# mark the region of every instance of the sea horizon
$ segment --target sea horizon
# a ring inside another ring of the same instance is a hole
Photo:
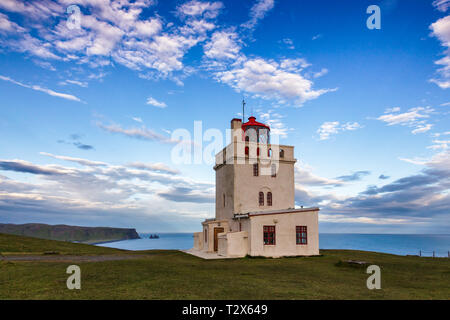
[[[319,249],[355,250],[368,251],[401,255],[414,255],[444,257],[449,257],[450,253],[450,234],[410,234],[388,233],[319,233]],[[128,250],[186,250],[193,247],[193,232],[143,232],[138,234],[142,239],[133,239],[104,243],[100,243],[95,245]],[[159,239],[151,239],[147,238],[152,234],[160,235]]]

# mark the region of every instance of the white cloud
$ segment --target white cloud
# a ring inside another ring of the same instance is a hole
[[[428,80],[438,85],[441,89],[446,89],[450,88],[450,15],[443,18],[439,19],[435,22],[431,24],[429,28],[432,30],[431,34],[439,39],[441,43],[441,45],[445,47],[445,51],[444,52],[445,56],[438,60],[434,63],[441,66],[443,66],[437,70],[439,77]],[[444,7],[447,8],[448,4]]]
[[[282,42],[287,45],[288,49],[292,49],[291,50],[295,49],[295,47],[293,43],[293,40],[289,38],[286,38],[282,39]]]
[[[163,143],[174,144],[180,143],[180,141],[174,140],[169,137],[159,134],[148,128],[143,125],[139,128],[134,127],[132,128],[126,129],[117,124],[105,125],[101,123],[97,123],[98,127],[108,132],[121,134],[131,138],[133,138],[151,141],[155,141]]]
[[[55,155],[50,153],[44,152],[40,152],[40,154],[46,156],[61,160],[63,160],[71,162],[75,162],[82,165],[87,166],[107,166],[107,163],[103,162],[88,160],[87,159],[77,158],[66,156]]]
[[[6,15],[0,12],[0,33],[1,31],[10,32],[25,32],[26,30],[14,22],[10,21]]]
[[[71,221],[75,218],[82,219],[81,223],[88,223],[94,219],[96,223],[115,223],[128,219],[127,223],[141,224],[136,221],[151,221],[151,227],[165,219],[169,223],[179,219],[186,223],[186,217],[180,217],[181,212],[198,212],[191,217],[197,218],[196,225],[201,218],[205,218],[204,212],[212,209],[214,196],[214,187],[211,183],[182,176],[177,170],[161,163],[134,163],[123,165],[114,165],[86,159],[80,159],[64,156],[50,155],[56,159],[77,162],[82,167],[70,167],[51,164],[39,165],[23,160],[8,160],[0,159],[0,170],[33,175],[33,183],[28,179],[24,182],[0,175],[0,217],[4,218],[14,212],[20,212],[22,217],[34,221],[51,217],[51,221]],[[171,217],[167,219],[167,208],[170,208]],[[98,163],[102,165],[91,165]]]
[[[14,80],[8,77],[0,75],[0,80],[4,80],[23,87],[32,89],[38,91],[43,92],[49,95],[69,100],[81,102],[81,100],[77,97],[73,95],[64,93],[60,93],[37,85],[28,85]]]
[[[416,129],[412,130],[412,132],[413,134],[422,133],[429,131],[432,127],[432,124],[427,124],[423,125],[419,125]]]
[[[447,132],[437,133],[432,134],[433,137],[438,137],[444,135],[450,135],[450,131],[445,131]]]
[[[86,88],[87,86],[88,88],[88,82],[85,81],[81,81],[68,79],[59,83],[62,85],[64,85],[71,84]]]
[[[397,108],[392,108],[386,109],[385,113],[377,118],[375,119],[385,122],[389,126],[395,125],[399,125],[406,126],[414,128],[412,131],[413,134],[422,133],[429,131],[432,127],[432,124],[426,123],[426,119],[430,117],[430,114],[435,111],[430,107],[418,107],[409,109],[407,112],[400,113],[400,108],[396,107]]]
[[[419,158],[417,157],[412,159],[408,158],[399,158],[399,161],[400,160],[417,165],[423,165],[428,166],[435,169],[444,170],[450,170],[450,149],[448,148],[441,148],[444,150],[440,152],[435,154],[430,158]],[[448,145],[449,141],[447,141]]]
[[[435,7],[440,11],[442,12],[446,12],[446,11],[450,6],[450,0],[434,0],[432,4]]]
[[[314,99],[325,93],[337,90],[335,89],[324,89],[314,90],[312,81],[307,79],[300,73],[301,69],[307,65],[303,59],[287,59],[283,60],[279,63],[272,60],[267,60],[260,58],[242,58],[240,62],[236,63],[230,70],[216,73],[218,81],[228,84],[238,91],[243,91],[251,93],[258,97],[266,99],[275,99],[281,102],[294,101],[295,104],[301,105],[306,101]]]
[[[162,108],[166,108],[167,107],[166,103],[158,101],[152,97],[149,97],[147,100],[146,104],[152,105],[156,107]]]
[[[334,135],[344,131],[353,131],[362,128],[363,126],[356,122],[350,123],[352,122],[348,122],[341,125],[339,121],[333,121],[331,122],[325,122],[321,125],[317,131],[320,140],[325,140],[329,139],[331,135]]]
[[[214,59],[236,59],[239,53],[241,48],[239,44],[239,39],[237,33],[230,31],[217,31],[212,34],[211,40],[204,45],[204,52],[207,58]]]
[[[323,177],[318,176],[312,173],[312,168],[304,163],[299,162],[294,165],[295,179],[296,184],[300,185],[317,186],[340,186],[344,184],[344,182],[337,179],[331,179]]]
[[[437,139],[432,141],[433,143],[433,145],[426,147],[429,149],[437,150],[440,149],[444,150],[448,149],[450,144],[450,140],[437,140]]]
[[[313,77],[316,78],[320,77],[328,73],[328,69],[324,68],[323,67],[320,71],[313,74]]]
[[[242,23],[242,27],[250,29],[252,29],[257,25],[258,21],[264,18],[268,11],[269,12],[274,6],[274,0],[257,0],[250,10],[249,17],[250,15],[250,20],[243,24]]]
[[[135,168],[143,170],[147,170],[165,173],[172,174],[179,174],[180,172],[179,170],[173,169],[163,163],[150,163],[134,162],[127,165],[129,167]]]
[[[278,135],[281,137],[287,137],[287,136],[289,129],[282,120],[284,117],[278,113],[277,113],[272,110],[268,110],[267,112],[261,112],[260,111],[259,116],[263,122],[270,126],[271,135]]]
[[[0,8],[1,8],[7,11],[26,15],[29,18],[36,20],[43,19],[56,15],[62,15],[65,8],[58,3],[49,0],[31,1],[5,0],[1,0],[0,3]]]
[[[182,5],[177,8],[177,12],[182,16],[187,16],[194,17],[203,16],[210,19],[218,17],[219,11],[223,8],[223,4],[220,2],[203,2],[192,0]]]
[[[43,59],[53,59],[88,64],[94,68],[101,68],[114,62],[141,72],[151,79],[168,78],[182,85],[181,79],[189,74],[183,64],[183,58],[190,48],[205,40],[208,33],[216,27],[212,19],[216,18],[223,6],[222,2],[208,2],[190,1],[176,8],[185,21],[179,25],[165,24],[157,13],[141,21],[141,14],[144,9],[153,5],[156,1],[142,0],[135,1],[129,0],[114,1],[104,0],[61,0],[56,4],[45,0],[28,3],[5,0],[0,4],[0,8],[26,16],[32,15],[36,20],[28,24],[30,32],[0,41],[3,46],[16,51],[25,52]],[[80,18],[81,29],[69,29],[66,24],[66,19],[59,19],[65,14],[65,8],[73,4],[80,5],[83,9]],[[3,14],[0,18],[0,30],[9,30],[13,27]]]

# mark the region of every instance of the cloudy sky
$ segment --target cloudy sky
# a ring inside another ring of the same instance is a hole
[[[95,226],[133,227],[140,231],[199,231],[202,219],[214,217],[214,173],[211,164],[193,160],[188,163],[175,162],[171,154],[180,141],[173,134],[179,129],[186,129],[194,140],[194,121],[201,121],[200,135],[211,128],[225,132],[232,117],[240,117],[242,97],[247,101],[247,113],[270,125],[282,144],[294,145],[296,159],[296,205],[320,206],[320,231],[325,232],[397,233],[448,233],[450,229],[450,4],[448,0],[422,1],[314,1],[282,0],[213,1],[135,0],[86,0],[32,1],[0,0],[0,222],[17,223],[35,222]],[[381,29],[367,29],[367,6],[377,4],[381,10]],[[184,143],[188,151],[193,143]]]

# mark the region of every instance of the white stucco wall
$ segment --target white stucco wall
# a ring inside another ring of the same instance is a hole
[[[244,231],[240,232],[232,232],[227,234],[227,255],[230,257],[244,257],[249,253],[248,236],[248,232]]]
[[[217,253],[218,255],[226,257],[228,254],[228,241],[226,233],[220,233],[218,237],[218,249]]]
[[[194,234],[194,249],[198,250],[202,250],[203,248],[203,232],[197,232],[195,233]]]
[[[250,217],[250,255],[255,256],[264,256],[277,257],[286,256],[309,255],[319,255],[318,211],[307,211],[305,212],[298,212],[292,213],[254,216]],[[263,226],[275,226],[276,234],[276,245],[264,245],[263,240]],[[307,235],[308,245],[296,245],[296,226],[307,226]]]

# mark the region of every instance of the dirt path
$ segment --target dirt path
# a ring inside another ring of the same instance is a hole
[[[43,262],[97,262],[108,261],[125,260],[136,259],[149,258],[150,255],[141,254],[143,255],[27,255],[5,256],[0,256],[0,261],[17,261],[32,262],[36,261]]]

